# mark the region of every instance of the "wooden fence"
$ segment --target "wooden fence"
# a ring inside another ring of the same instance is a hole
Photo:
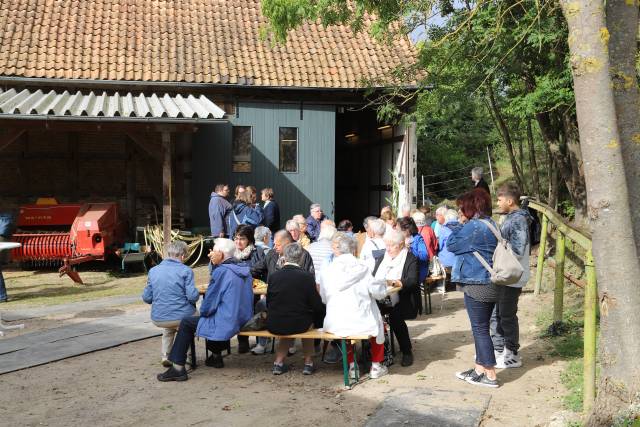
[[[542,226],[534,291],[537,296],[540,292],[543,274],[545,253],[550,222],[555,228],[557,233],[556,241],[554,301],[553,318],[554,324],[561,323],[563,314],[564,280],[565,253],[568,240],[573,241],[585,250],[584,262],[586,278],[586,284],[584,288],[584,345],[583,368],[584,375],[583,396],[583,410],[588,413],[593,406],[596,394],[596,344],[597,322],[597,285],[591,238],[589,233],[577,229],[568,224],[560,215],[549,206],[534,200],[529,200],[529,207],[541,213]]]

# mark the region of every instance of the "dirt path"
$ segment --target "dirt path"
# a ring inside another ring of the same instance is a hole
[[[454,372],[471,366],[474,348],[460,292],[449,293],[441,312],[438,296],[434,296],[434,314],[409,322],[410,332],[415,344],[415,364],[410,368],[392,365],[389,376],[373,381],[367,381],[348,392],[341,392],[341,366],[322,365],[315,376],[302,377],[300,356],[291,357],[292,372],[276,378],[270,372],[271,356],[233,355],[225,358],[225,369],[215,370],[203,366],[192,373],[188,382],[167,384],[156,382],[155,375],[163,370],[159,365],[160,337],[1,376],[0,417],[6,425],[86,425],[89,419],[104,425],[218,425],[251,426],[264,423],[287,426],[314,425],[362,425],[387,394],[414,388],[424,388],[488,394],[491,398],[482,426],[527,426],[546,425],[554,414],[562,410],[561,399],[564,389],[559,383],[559,375],[564,363],[549,357],[544,343],[536,338],[535,317],[549,297],[538,299],[527,293],[521,299],[521,323],[523,368],[498,372],[502,387],[495,390],[474,387],[454,378]],[[205,357],[201,342],[199,358]]]

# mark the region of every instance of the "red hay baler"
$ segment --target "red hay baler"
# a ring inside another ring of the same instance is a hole
[[[108,255],[114,254],[124,241],[125,233],[124,223],[120,220],[117,203],[56,204],[54,200],[53,204],[43,204],[25,205],[20,208],[16,224],[17,230],[12,240],[23,245],[19,248],[12,250],[12,257],[15,262],[30,263],[39,266],[62,264],[59,270],[60,276],[67,274],[74,282],[82,283],[78,273],[72,270],[73,265],[95,260],[105,260]]]

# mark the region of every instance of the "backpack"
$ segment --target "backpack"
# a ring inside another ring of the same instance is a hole
[[[493,267],[476,251],[473,252],[474,255],[491,275],[491,282],[496,285],[512,285],[517,283],[523,275],[524,270],[517,257],[513,251],[509,242],[502,238],[500,231],[492,224],[487,220],[479,220],[491,230],[498,242],[493,255]]]

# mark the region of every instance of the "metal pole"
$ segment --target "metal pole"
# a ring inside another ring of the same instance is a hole
[[[598,300],[596,275],[592,251],[588,250],[585,259],[585,268],[587,279],[587,283],[585,288],[584,305],[584,347],[583,370],[584,375],[583,394],[583,409],[584,413],[590,413],[595,401],[596,393],[596,339],[597,321],[596,317]]]
[[[557,232],[556,249],[556,256],[555,254],[556,262],[555,277],[554,300],[554,304],[553,319],[554,323],[562,323],[563,307],[564,272],[565,260],[565,235],[558,230]]]
[[[543,213],[541,233],[539,246],[538,251],[538,255],[536,275],[534,293],[537,296],[540,292],[543,273],[544,267],[544,256],[545,254],[547,241],[548,217]]]
[[[166,254],[166,248],[171,242],[172,220],[171,200],[172,196],[171,192],[172,182],[172,156],[170,140],[170,133],[165,130],[162,134],[163,162],[162,172],[163,186],[163,255]]]
[[[495,193],[494,181],[494,177],[492,169],[492,163],[491,161],[489,148],[488,146],[486,147],[488,159],[490,171],[491,179],[492,185],[491,183],[492,193]]]
[[[425,188],[424,179],[424,175],[421,175],[422,187],[422,206],[425,206]]]

